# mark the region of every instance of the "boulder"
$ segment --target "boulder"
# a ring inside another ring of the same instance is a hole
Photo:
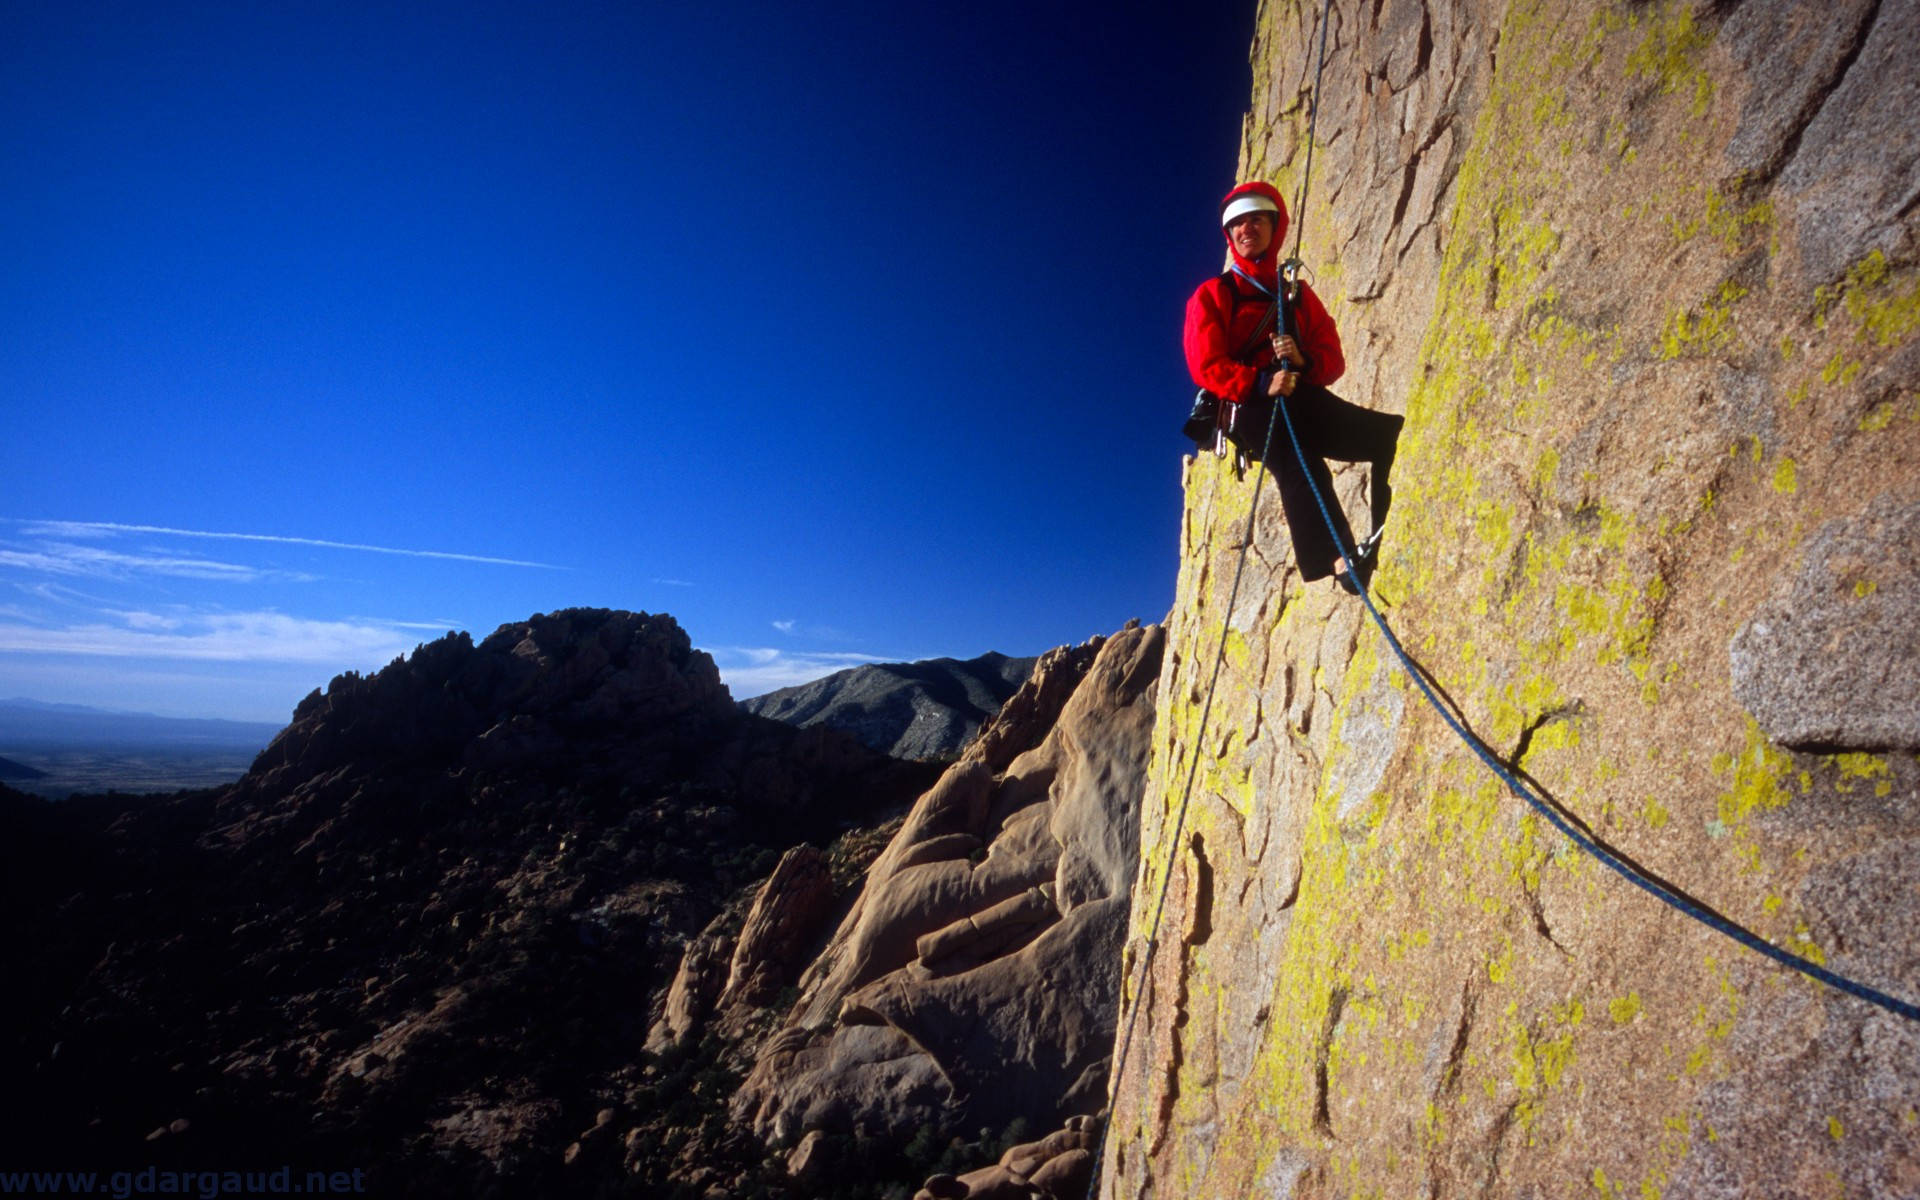
[[[787,1170],[794,1178],[803,1182],[810,1182],[818,1178],[825,1170],[827,1154],[826,1148],[826,1135],[817,1129],[805,1135],[787,1156],[786,1161]]]
[[[966,1189],[962,1194],[969,1200],[1030,1200],[1034,1193],[1026,1180],[1003,1166],[993,1165],[966,1173],[958,1177],[958,1182]]]
[[[1033,677],[915,807],[872,867],[858,901],[803,977],[789,1036],[770,1041],[734,1100],[733,1115],[769,1141],[817,1128],[848,1131],[858,1124],[905,1139],[921,1124],[1004,1126],[1017,1116],[1051,1124],[1083,1106],[1096,1107],[1115,1014],[1120,923],[1133,877],[1131,859],[1162,637],[1156,625],[1042,656]],[[1070,862],[1075,902],[1068,912],[1059,901],[1062,864]]]
[[[737,940],[720,1006],[762,1005],[772,1000],[799,972],[815,933],[834,906],[837,893],[825,854],[809,844],[788,849],[758,893]]]
[[[1049,1158],[1028,1175],[1028,1182],[1036,1191],[1055,1200],[1078,1200],[1086,1195],[1092,1176],[1094,1161],[1091,1149],[1075,1147]]]

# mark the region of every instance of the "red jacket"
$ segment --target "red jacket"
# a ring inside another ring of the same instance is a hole
[[[1236,359],[1271,306],[1271,296],[1237,271],[1205,281],[1187,303],[1183,341],[1191,376],[1199,386],[1230,402],[1244,402],[1253,390],[1261,369],[1272,364],[1274,357],[1269,336],[1262,336],[1244,362]],[[1344,373],[1345,363],[1338,332],[1329,314],[1310,287],[1302,283],[1299,301],[1293,306],[1298,345],[1308,361],[1302,375],[1303,382],[1328,387]],[[1279,209],[1272,246],[1259,259],[1248,261],[1228,247],[1237,267],[1268,288],[1277,287],[1277,266],[1287,227],[1286,207],[1275,189],[1262,182],[1234,188],[1227,200],[1252,191],[1269,197]]]

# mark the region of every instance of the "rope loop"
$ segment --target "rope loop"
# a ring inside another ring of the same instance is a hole
[[[1369,583],[1356,571],[1354,577],[1362,603],[1406,672],[1441,718],[1469,749],[1520,798],[1578,848],[1648,894],[1698,922],[1791,969],[1908,1020],[1920,1022],[1920,1007],[1780,948],[1651,877],[1607,847],[1585,834],[1527,785],[1479,739],[1442,702],[1373,603]],[[1353,552],[1343,541],[1321,490],[1306,467],[1307,458],[1285,404],[1275,406],[1284,419],[1293,451],[1341,556],[1353,562]]]

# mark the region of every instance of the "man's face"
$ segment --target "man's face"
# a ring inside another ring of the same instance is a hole
[[[1229,241],[1243,258],[1253,259],[1264,253],[1272,243],[1275,226],[1274,214],[1266,212],[1257,211],[1242,214],[1230,221],[1226,227]]]

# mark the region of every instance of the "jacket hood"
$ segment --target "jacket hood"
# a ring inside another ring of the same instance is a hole
[[[1289,223],[1289,215],[1284,201],[1275,187],[1263,181],[1252,181],[1235,186],[1222,200],[1220,207],[1222,211],[1235,200],[1245,195],[1259,195],[1271,200],[1277,209],[1274,237],[1267,251],[1254,260],[1244,259],[1228,240],[1228,249],[1233,262],[1249,275],[1270,289],[1277,287],[1277,266]],[[1226,240],[1226,230],[1222,228],[1222,237]]]

